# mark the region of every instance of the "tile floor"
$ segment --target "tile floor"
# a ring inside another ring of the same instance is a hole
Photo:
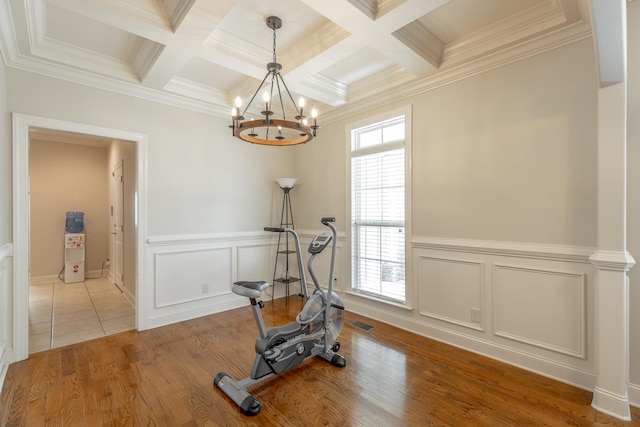
[[[135,311],[133,306],[121,291],[106,277],[67,284],[61,282],[33,285],[29,286],[29,353],[34,353],[79,342],[85,341],[133,329],[135,328]]]

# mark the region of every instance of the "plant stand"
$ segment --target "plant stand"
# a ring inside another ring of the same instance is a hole
[[[290,270],[291,265],[290,260],[290,256],[296,254],[293,239],[289,238],[289,233],[278,233],[278,242],[272,282],[274,284],[274,288],[271,295],[273,300],[275,294],[275,283],[285,284],[285,288],[286,296],[289,297],[291,283],[300,282],[300,278],[292,276]],[[290,192],[293,188],[296,179],[281,179],[277,180],[283,192],[283,200],[281,214],[280,227],[283,228],[295,229],[293,214],[291,205]],[[302,289],[298,295],[303,296]]]

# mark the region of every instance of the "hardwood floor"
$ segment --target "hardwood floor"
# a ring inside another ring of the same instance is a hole
[[[590,408],[591,393],[550,379],[349,313],[339,339],[347,367],[341,370],[318,358],[307,361],[297,368],[255,386],[250,391],[262,402],[262,411],[255,417],[246,417],[211,381],[221,370],[238,379],[248,376],[253,359],[256,329],[250,309],[246,307],[143,332],[130,331],[39,353],[10,366],[0,398],[0,426],[205,426],[255,425],[260,426],[415,426],[434,425],[467,426],[605,426],[640,425],[640,409],[632,408],[633,421],[624,423]],[[280,324],[294,317],[302,306],[298,297],[267,302],[263,312],[267,325]],[[358,320],[374,326],[373,330],[365,331],[350,324]]]

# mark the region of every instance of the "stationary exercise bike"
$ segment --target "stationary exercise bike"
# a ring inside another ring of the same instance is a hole
[[[304,308],[297,316],[295,321],[281,326],[266,328],[260,311],[265,303],[257,300],[269,285],[264,281],[241,281],[233,284],[232,292],[249,298],[260,335],[255,344],[256,354],[250,376],[240,381],[233,381],[225,372],[220,372],[214,379],[214,385],[224,392],[233,402],[237,404],[245,415],[253,416],[259,414],[261,407],[260,401],[247,392],[247,388],[259,382],[297,366],[311,357],[318,356],[341,368],[346,366],[346,359],[338,353],[341,344],[336,339],[340,332],[344,322],[344,306],[339,296],[332,292],[337,240],[337,232],[333,223],[336,218],[322,218],[321,223],[331,229],[331,234],[321,233],[314,237],[308,248],[310,255],[307,267],[315,286],[312,296],[308,298],[306,277],[302,259],[299,237],[295,230],[286,228],[264,227],[265,231],[290,233],[293,237],[296,249],[298,267],[301,278],[303,296],[306,301]],[[322,289],[313,270],[313,261],[333,240],[327,290]]]

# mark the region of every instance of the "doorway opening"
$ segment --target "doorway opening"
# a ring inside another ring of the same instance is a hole
[[[130,181],[135,163],[135,145],[130,142],[83,134],[79,134],[31,127],[29,134],[30,275],[29,282],[29,354],[121,332],[135,328],[135,294],[133,269],[136,265],[133,258],[135,242],[128,235],[133,228],[133,209],[135,188]]]
[[[14,113],[13,118],[13,190],[14,198],[13,227],[14,237],[13,266],[15,290],[13,303],[14,347],[14,361],[27,359],[29,352],[29,293],[30,271],[30,214],[29,183],[30,169],[29,161],[30,147],[30,134],[40,132],[56,133],[79,138],[93,138],[97,140],[109,140],[111,144],[117,143],[132,149],[133,156],[128,160],[120,160],[125,177],[129,166],[131,179],[123,183],[130,186],[130,195],[127,199],[125,188],[125,200],[129,200],[128,213],[126,203],[122,204],[123,249],[121,264],[125,266],[121,271],[123,278],[123,290],[129,289],[129,298],[135,301],[135,327],[140,330],[144,329],[144,315],[142,311],[144,297],[141,284],[143,275],[142,264],[143,237],[146,224],[146,198],[145,191],[146,169],[146,135],[125,131]],[[110,249],[104,259],[110,264]],[[126,226],[127,217],[131,225],[128,231]],[[112,225],[109,217],[107,232]],[[129,246],[128,256],[126,250]],[[104,174],[110,174],[110,170]]]

